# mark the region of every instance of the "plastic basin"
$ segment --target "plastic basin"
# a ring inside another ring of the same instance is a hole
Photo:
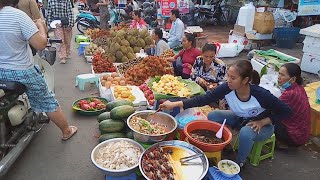
[[[185,126],[184,131],[185,134],[188,139],[189,143],[196,146],[197,147],[206,152],[215,152],[223,150],[223,148],[231,142],[232,138],[232,134],[230,130],[228,128],[224,127],[223,130],[223,137],[224,141],[223,143],[215,144],[210,144],[201,142],[191,137],[190,133],[195,130],[203,129],[206,130],[210,130],[216,132],[220,129],[221,125],[219,123],[207,120],[196,120],[198,121],[194,121],[190,122]]]

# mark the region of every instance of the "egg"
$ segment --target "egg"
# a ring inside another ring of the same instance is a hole
[[[112,83],[111,81],[106,81],[105,83],[105,87],[108,89],[111,87]]]
[[[107,80],[108,81],[113,81],[113,78],[112,77],[108,77]]]
[[[114,81],[120,82],[121,78],[119,77],[114,77]]]
[[[114,77],[112,78],[117,77],[118,77],[118,74],[116,72],[112,72],[111,77]]]
[[[126,85],[126,82],[123,80],[121,80],[119,85],[124,86]]]

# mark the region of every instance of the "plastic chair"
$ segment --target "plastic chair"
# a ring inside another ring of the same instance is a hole
[[[89,37],[88,37],[81,35],[77,35],[75,36],[75,40],[79,46],[80,42],[90,42],[90,41]]]
[[[79,86],[79,88],[82,92],[84,90],[85,84],[88,83],[86,82],[95,83],[98,88],[99,84],[98,80],[99,80],[98,76],[96,76],[93,74],[80,74],[82,75],[77,75],[76,78],[76,82],[75,86]]]
[[[258,166],[260,162],[261,161],[265,159],[269,158],[273,159],[274,158],[275,140],[276,142],[275,134],[273,134],[270,138],[265,141],[259,142],[255,142],[249,155],[250,163],[254,166]],[[234,152],[237,148],[238,150],[239,141],[239,137],[238,135],[233,145],[233,148]],[[267,150],[267,153],[262,155],[262,153],[263,149]]]
[[[78,55],[81,56],[79,55],[84,55],[85,50],[85,46],[86,47],[90,45],[90,42],[80,42],[78,49]]]

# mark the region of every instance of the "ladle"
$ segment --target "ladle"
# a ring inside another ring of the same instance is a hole
[[[226,119],[224,119],[224,121],[218,132],[216,133],[216,137],[220,139],[222,138],[223,129],[226,121]]]

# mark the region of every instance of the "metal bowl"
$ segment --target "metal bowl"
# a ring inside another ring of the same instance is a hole
[[[185,176],[181,179],[187,179],[185,180],[193,179],[191,180],[199,179],[203,179],[206,175],[208,171],[209,167],[209,163],[208,160],[203,151],[198,148],[197,147],[183,141],[175,140],[171,140],[173,141],[165,141],[157,143],[146,149],[144,152],[140,157],[139,164],[139,168],[141,173],[144,177],[145,179],[150,180],[146,174],[145,175],[144,170],[142,166],[142,162],[145,155],[150,151],[159,146],[164,148],[168,147],[169,148],[174,147],[183,149],[188,154],[193,155],[197,154],[201,154],[204,155],[195,159],[191,161],[194,162],[199,163],[199,164],[183,166],[178,167],[179,161],[178,162],[174,162],[173,166],[177,169],[179,169],[179,174]],[[179,154],[183,156],[185,154]],[[173,153],[175,153],[174,150]]]
[[[163,112],[158,112],[148,117],[148,115],[155,112],[154,110],[144,110],[146,111],[142,111],[136,112],[128,117],[127,122],[128,126],[133,132],[133,137],[138,141],[142,143],[155,143],[160,142],[164,140],[172,133],[176,130],[177,126],[177,122],[175,119],[175,118],[168,114]],[[158,123],[163,124],[167,126],[167,133],[159,135],[152,135],[144,134],[135,130],[131,127],[129,121],[130,123],[131,118],[136,115],[137,115],[141,117],[142,118],[147,118],[147,120],[151,120]]]
[[[96,163],[95,157],[96,157],[97,150],[109,143],[123,140],[131,143],[140,148],[142,154],[144,151],[144,149],[140,144],[133,140],[126,138],[115,138],[113,139],[107,140],[99,144],[92,150],[91,155],[91,160],[93,164],[105,174],[111,176],[125,176],[135,172],[138,169],[139,163],[138,163],[134,166],[130,168],[121,170],[111,170],[103,167]]]

